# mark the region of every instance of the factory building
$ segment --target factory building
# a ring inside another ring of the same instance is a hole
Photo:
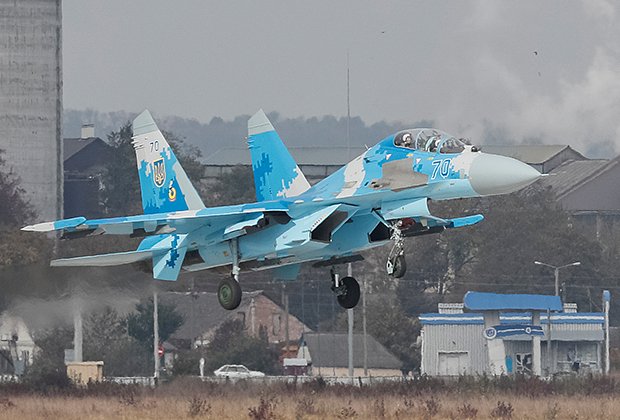
[[[0,0],[0,149],[4,149],[4,159],[21,180],[21,184],[38,214],[38,220],[54,220],[62,217],[62,191],[63,169],[62,146],[62,105],[61,0]]]

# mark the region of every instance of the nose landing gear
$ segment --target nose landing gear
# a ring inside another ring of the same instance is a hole
[[[337,300],[340,306],[346,309],[350,309],[356,306],[360,298],[360,288],[359,284],[355,278],[349,276],[339,279],[332,268],[331,273],[332,283],[331,290],[336,294]]]
[[[387,274],[392,277],[397,278],[403,277],[406,272],[406,261],[404,255],[404,237],[400,228],[400,221],[393,226],[391,239],[395,242],[388,256],[386,267]]]

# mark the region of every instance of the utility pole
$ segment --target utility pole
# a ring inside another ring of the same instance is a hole
[[[349,308],[351,309],[347,309],[348,321],[348,372],[352,382],[353,382],[354,371],[353,360],[353,333],[354,317],[353,308]],[[348,263],[347,268],[347,275],[352,278],[352,267],[351,263]]]
[[[154,376],[156,382],[159,377],[160,366],[159,349],[159,339],[158,316],[158,296],[156,288],[153,293],[153,307],[154,305],[153,313],[153,317],[154,339],[153,343],[154,359]]]
[[[283,284],[282,291],[282,297],[285,308],[285,338],[286,348],[285,353],[287,358],[288,357],[289,347],[289,311],[289,304],[288,295],[286,291],[286,286],[287,285]]]
[[[610,369],[610,348],[609,325],[609,314],[611,294],[608,290],[603,290],[603,297],[604,316],[605,340],[605,352],[604,356],[605,364],[604,373],[609,375]]]
[[[547,367],[548,365],[547,370],[549,378],[553,374],[555,369],[553,369],[552,364],[551,338],[551,313],[549,307],[547,310]]]
[[[564,268],[582,265],[579,261],[564,265],[560,266],[556,266],[542,262],[538,261],[534,261],[534,264],[548,267],[554,269],[554,276],[555,296],[559,296],[560,292],[559,271]],[[550,376],[556,370],[552,368],[552,362],[551,339],[552,330],[551,315],[550,311],[548,309],[547,314],[547,354],[548,372]],[[565,293],[565,289],[563,294],[562,301],[564,303],[566,298]],[[557,360],[557,357],[552,358]],[[557,352],[557,345],[556,350]]]
[[[362,301],[362,311],[363,333],[363,362],[364,376],[367,377],[368,375],[368,358],[367,337],[366,302],[367,282],[365,276],[363,280]]]
[[[316,283],[317,289],[317,342],[317,346],[319,354],[320,354],[321,350],[320,345],[320,289],[318,283]],[[318,371],[318,375],[321,376],[321,367],[319,363]]]
[[[83,332],[82,311],[81,298],[74,298],[74,355],[73,362],[83,362]]]

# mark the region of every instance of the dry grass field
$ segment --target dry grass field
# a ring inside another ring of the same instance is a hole
[[[580,381],[576,384],[554,386],[532,379],[516,385],[507,382],[499,385],[492,381],[482,384],[472,381],[460,384],[442,385],[435,381],[429,384],[391,384],[360,388],[344,386],[305,385],[297,388],[293,385],[221,384],[205,384],[187,379],[183,379],[151,389],[106,384],[89,388],[46,392],[28,392],[4,387],[0,388],[0,419],[196,419],[201,418],[224,419],[548,419],[620,419],[620,393],[615,382]]]
[[[620,400],[611,398],[570,398],[566,397],[526,398],[513,398],[506,396],[463,398],[456,396],[442,396],[435,401],[422,399],[406,399],[394,397],[373,398],[352,394],[345,398],[325,395],[318,397],[307,395],[276,397],[266,403],[270,406],[262,411],[260,397],[248,397],[234,398],[199,396],[194,398],[149,396],[137,399],[130,403],[109,397],[88,397],[82,398],[70,397],[18,396],[0,401],[0,419],[183,419],[200,418],[223,419],[421,419],[614,419],[620,418]],[[498,401],[503,402],[505,409],[498,409]]]

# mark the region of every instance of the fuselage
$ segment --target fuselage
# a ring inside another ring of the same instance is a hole
[[[284,223],[271,222],[270,226],[238,238],[241,268],[263,268],[352,255],[369,248],[382,245],[389,240],[389,235],[377,231],[379,226],[389,221],[384,218],[387,209],[400,206],[406,209],[408,203],[423,202],[425,207],[426,200],[443,200],[483,196],[511,192],[529,184],[540,176],[537,171],[523,163],[511,158],[483,153],[440,131],[416,129],[400,132],[386,138],[304,193],[296,197],[250,204],[201,210],[197,212],[233,213],[253,209],[281,209],[291,218]],[[191,270],[205,269],[231,264],[229,243],[221,241],[224,232],[214,225],[201,227],[204,233],[192,236],[197,239],[192,247],[198,251],[203,262],[186,267]],[[329,230],[316,235],[312,226]],[[253,212],[248,215],[248,222],[257,216]],[[403,136],[411,138],[409,143],[402,140]],[[178,226],[176,232],[185,233]],[[414,214],[417,207],[412,205]]]

